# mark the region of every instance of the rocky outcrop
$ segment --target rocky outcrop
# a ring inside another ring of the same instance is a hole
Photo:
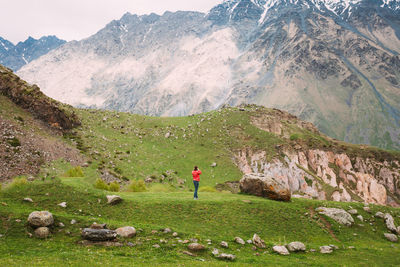
[[[291,197],[291,193],[289,187],[283,183],[281,179],[266,175],[262,174],[257,174],[251,173],[253,174],[248,174],[244,175],[240,182],[240,188],[241,192],[242,192],[274,200],[286,201],[290,201]]]
[[[53,128],[64,130],[68,130],[80,125],[80,122],[77,116],[73,113],[68,112],[56,101],[48,97],[41,92],[38,86],[34,85],[29,85],[24,81],[22,80],[10,70],[0,65],[0,94],[5,95],[17,105],[27,110],[35,117],[41,120]]]
[[[331,151],[303,147],[298,144],[279,148],[285,156],[284,160],[277,159],[267,160],[267,153],[263,151],[254,151],[248,148],[238,151],[235,156],[236,163],[244,174],[257,173],[273,177],[289,187],[291,193],[306,198],[325,200],[343,201],[347,202],[354,201],[384,205],[399,206],[400,192],[400,164],[398,159],[385,152],[376,155],[361,147],[359,150],[370,157],[362,157],[361,153],[334,152],[336,148]],[[388,158],[382,161],[382,157]]]

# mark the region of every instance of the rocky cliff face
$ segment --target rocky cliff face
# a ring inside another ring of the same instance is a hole
[[[207,14],[192,12],[165,13],[161,16],[156,15],[140,16],[125,14],[120,20],[112,22],[90,38],[77,42],[71,42],[24,67],[18,72],[24,79],[38,84],[49,96],[76,106],[94,107],[127,111],[150,115],[178,116],[216,109],[224,104],[237,105],[243,103],[251,103],[283,109],[313,123],[323,132],[339,139],[355,143],[364,143],[391,149],[400,149],[400,96],[399,92],[400,72],[400,19],[400,5],[398,1],[346,0],[228,0],[215,7]]]
[[[1,64],[15,71],[19,70],[23,66],[45,54],[54,49],[66,43],[66,41],[59,39],[55,36],[46,36],[37,40],[31,37],[26,40],[15,45],[8,41],[0,37],[0,64]]]
[[[349,202],[358,201],[383,205],[400,206],[400,162],[398,158],[390,156],[390,154],[382,151],[373,151],[365,147],[361,147],[361,152],[346,151],[346,147],[339,144],[332,146],[318,149],[299,142],[279,148],[284,157],[283,161],[278,159],[268,160],[266,152],[261,150],[245,149],[238,151],[235,156],[236,163],[243,173],[261,173],[269,175],[281,180],[290,188],[292,193],[300,197]],[[253,118],[253,124],[261,129],[286,138],[295,139],[289,135],[289,130],[282,125],[288,118],[293,122],[298,120],[283,112],[280,116],[266,116]],[[314,131],[311,125],[298,121],[298,126],[310,131]]]

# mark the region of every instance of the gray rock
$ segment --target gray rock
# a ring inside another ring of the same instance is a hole
[[[188,251],[183,251],[182,253],[189,256],[194,257],[196,257],[196,255]]]
[[[306,246],[301,242],[292,242],[287,245],[287,249],[291,252],[295,252],[304,251],[306,250]]]
[[[160,245],[158,244],[156,244],[151,247],[155,248],[160,248]]]
[[[205,246],[201,244],[197,243],[192,243],[188,245],[188,249],[194,251],[200,251],[205,250]]]
[[[391,215],[388,213],[386,213],[384,217],[384,218],[386,225],[387,229],[392,232],[395,233],[397,233],[397,229],[394,223],[394,219],[393,219],[392,215]]]
[[[385,238],[390,241],[393,242],[398,242],[398,237],[394,234],[388,233],[384,233]]]
[[[347,211],[349,214],[354,215],[358,214],[358,211],[355,209],[351,209]]]
[[[222,241],[220,244],[221,247],[228,248],[229,246],[227,242],[226,241]]]
[[[23,201],[33,203],[33,200],[30,198],[24,198]]]
[[[291,193],[290,188],[279,179],[269,176],[262,174],[253,173],[244,175],[240,182],[240,188],[241,192],[242,192],[274,200],[286,201],[290,201],[291,197]]]
[[[235,237],[234,241],[239,244],[244,245],[245,245],[245,241],[241,238],[239,237]]]
[[[252,240],[250,240],[250,239],[246,241],[248,244],[252,244],[253,243]]]
[[[72,225],[76,224],[78,222],[74,219],[72,219],[70,223]]]
[[[108,195],[106,196],[107,200],[107,203],[111,205],[114,205],[119,203],[123,200],[122,199],[120,196],[116,195]]]
[[[375,217],[384,219],[385,218],[385,214],[379,211],[375,214]]]
[[[212,167],[216,167],[217,166],[217,162],[216,164],[215,162],[210,165]]]
[[[320,249],[320,253],[325,254],[329,254],[333,252],[333,248],[330,246],[321,246]]]
[[[174,237],[178,237],[179,234],[176,232],[175,232],[171,235]]]
[[[81,234],[83,239],[91,241],[109,241],[114,240],[117,236],[117,232],[112,230],[106,229],[97,229],[85,228],[82,230],[82,234]]]
[[[39,227],[44,227],[51,226],[54,222],[53,214],[47,211],[35,211],[31,213],[28,218],[28,222],[31,226],[36,228]]]
[[[273,251],[281,255],[288,255],[290,254],[288,250],[285,246],[275,246],[271,249],[273,249]]]
[[[59,225],[59,227],[63,228],[64,227],[65,227],[64,223],[60,222]]]
[[[331,218],[340,224],[348,226],[351,226],[354,222],[354,220],[351,215],[344,210],[342,209],[332,208],[320,207],[316,209],[317,212]]]
[[[358,215],[357,217],[362,223],[364,220],[362,215]]]
[[[329,245],[332,249],[337,250],[340,248],[335,245],[331,244],[329,244]]]
[[[236,256],[232,254],[221,253],[218,257],[219,259],[228,260],[232,261],[236,259]]]
[[[136,229],[134,227],[128,226],[124,226],[126,227],[122,227],[115,230],[118,236],[125,238],[130,238],[135,236],[136,234]]]
[[[254,234],[252,239],[252,243],[259,248],[266,248],[266,246],[264,240],[263,240],[256,234]]]
[[[43,239],[47,238],[50,234],[50,231],[48,227],[41,227],[37,228],[34,232],[36,237]]]

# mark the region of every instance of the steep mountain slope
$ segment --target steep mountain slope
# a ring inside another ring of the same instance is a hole
[[[0,64],[1,64],[15,71],[19,70],[23,66],[45,54],[54,49],[66,43],[66,41],[59,39],[55,36],[45,36],[37,40],[31,37],[26,40],[15,45],[8,41],[0,37]]]
[[[400,96],[399,92],[400,70],[399,48],[400,12],[398,1],[331,1],[309,0],[305,1],[285,0],[229,0],[215,7],[206,15],[193,12],[166,13],[162,16],[155,15],[141,16],[126,14],[118,21],[113,21],[93,36],[79,42],[71,42],[23,68],[19,73],[23,78],[40,85],[44,92],[54,98],[76,106],[97,107],[152,115],[171,116],[184,115],[215,109],[224,104],[254,103],[284,109],[316,124],[319,129],[333,137],[355,143],[371,144],[385,148],[400,149]]]

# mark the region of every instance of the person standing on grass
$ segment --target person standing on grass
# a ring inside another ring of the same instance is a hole
[[[193,172],[192,170],[193,181],[195,189],[194,194],[194,200],[197,200],[198,198],[198,194],[197,194],[199,186],[200,178],[200,174],[202,173],[201,170],[199,170],[197,166],[195,166]]]

